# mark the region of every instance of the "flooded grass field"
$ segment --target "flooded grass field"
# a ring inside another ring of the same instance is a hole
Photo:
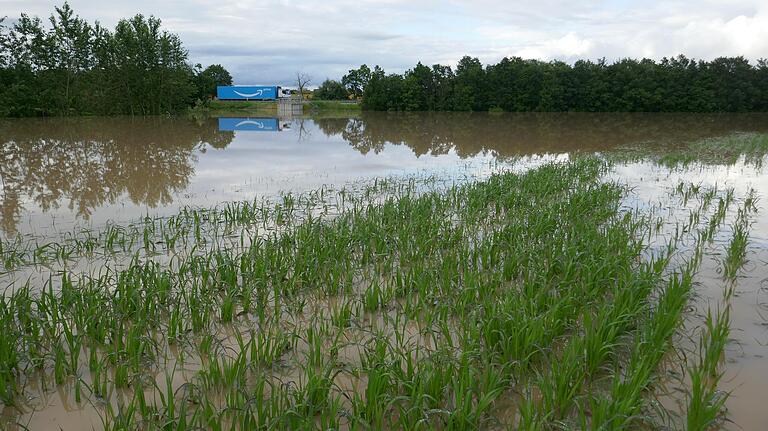
[[[761,397],[768,387],[768,223],[763,215],[768,184],[764,164],[768,149],[768,114],[381,114],[365,113],[351,117],[327,115],[309,118],[109,118],[0,120],[0,279],[4,292],[0,300],[0,427],[10,429],[405,429],[765,429],[768,419]]]

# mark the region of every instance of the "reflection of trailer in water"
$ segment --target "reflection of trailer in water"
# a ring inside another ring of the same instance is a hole
[[[292,94],[290,89],[278,86],[248,85],[235,85],[233,86],[217,86],[217,98],[220,100],[244,100],[265,101],[276,100],[286,98],[290,98]]]
[[[290,129],[290,121],[281,120],[277,118],[257,117],[220,117],[218,120],[219,131],[271,131],[276,132]]]

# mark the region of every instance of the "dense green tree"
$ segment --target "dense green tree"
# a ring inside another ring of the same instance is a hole
[[[76,15],[68,3],[60,7],[56,7],[47,25],[39,18],[23,14],[10,26],[0,25],[0,116],[70,115],[85,114],[131,114],[142,115],[175,112],[190,106],[200,94],[200,82],[188,62],[188,55],[178,36],[163,30],[159,19],[140,15],[120,21],[112,32],[97,24],[90,24]],[[227,76],[226,70],[219,66],[203,70],[204,75],[215,83]]]
[[[348,91],[342,83],[336,80],[326,79],[313,93],[313,98],[321,100],[348,100]]]
[[[575,96],[574,91],[573,79],[570,73],[571,69],[567,64],[561,61],[554,61],[548,64],[543,73],[541,90],[538,99],[538,105],[535,111],[556,111],[560,109],[564,106],[572,106],[573,100]]]
[[[757,72],[757,76],[756,85],[760,94],[758,97],[756,110],[764,112],[768,112],[768,91],[764,91],[768,88],[768,59],[761,59],[758,61]]]
[[[716,98],[720,101],[720,105],[717,110],[734,112],[749,111],[753,109],[753,104],[760,98],[760,89],[756,87],[757,79],[752,78],[756,76],[755,69],[749,64],[748,60],[741,56],[731,58],[721,57],[716,59],[710,64],[709,72],[719,79],[719,85],[716,86]],[[728,77],[723,80],[722,77]]]
[[[436,65],[432,65],[432,78],[434,86],[433,93],[433,106],[429,109],[439,111],[451,110],[453,106],[455,76],[453,71],[450,66]]]
[[[466,56],[459,61],[456,70],[456,83],[454,89],[454,98],[453,109],[459,111],[469,111],[473,110],[477,111],[489,109],[484,102],[485,95],[485,71],[479,59]]]
[[[161,30],[161,21],[153,17],[146,18],[140,14],[130,19],[120,21],[115,28],[110,47],[113,53],[110,76],[120,78],[113,79],[111,84],[119,89],[118,93],[124,96],[115,102],[122,106],[121,111],[141,115],[174,112],[190,104],[194,94],[194,87],[192,81],[192,69],[187,63],[187,53],[177,36]]]
[[[691,60],[682,55],[674,58],[665,58],[658,62],[648,59],[622,59],[611,64],[602,59],[596,61],[580,60],[571,65],[559,61],[545,62],[512,57],[484,67],[477,58],[465,57],[460,60],[454,73],[450,67],[436,65],[430,68],[419,63],[402,75],[374,72],[363,90],[363,108],[369,110],[406,111],[435,111],[439,110],[478,111],[497,109],[509,111],[660,112],[723,112],[768,111],[768,61],[760,60],[753,66],[744,57],[718,58],[708,62]]]
[[[433,80],[432,70],[419,62],[414,69],[407,71],[404,76],[402,97],[403,99],[403,109],[409,111],[426,111],[435,109],[435,84]]]
[[[0,17],[0,47],[5,47],[7,44],[7,39],[8,37],[7,32],[7,28],[5,24],[5,17]],[[0,69],[7,69],[10,59],[9,58],[9,52],[4,48],[0,50]]]
[[[213,64],[202,70],[202,65],[198,64],[195,67],[195,83],[197,90],[197,98],[201,100],[207,100],[216,96],[217,86],[227,86],[232,85],[233,81],[231,74],[220,64]]]
[[[358,69],[349,70],[347,74],[343,76],[341,82],[353,96],[357,98],[362,97],[364,89],[368,84],[372,76],[372,72],[366,64],[362,64]]]
[[[402,110],[402,83],[403,79],[401,75],[393,74],[387,75],[382,68],[376,65],[371,73],[370,79],[364,90],[363,95],[362,108],[370,110],[382,111],[393,110]]]
[[[326,81],[315,96],[322,98],[362,97],[363,109],[391,111],[432,111],[437,110],[480,111],[502,109],[507,111],[666,112],[689,112],[768,111],[768,65],[764,59],[753,65],[743,57],[723,57],[708,61],[697,61],[680,56],[659,61],[624,59],[609,64],[604,60],[580,60],[571,65],[559,61],[545,62],[511,57],[485,67],[477,58],[466,56],[460,60],[455,69],[440,65],[427,66],[420,63],[403,74],[386,74],[378,65],[371,70],[366,64],[351,70],[340,81]],[[190,67],[187,54],[178,36],[162,30],[160,19],[140,15],[120,21],[113,31],[80,19],[66,2],[44,23],[41,19],[24,14],[9,27],[0,20],[0,116],[70,115],[83,114],[156,114],[180,111],[199,99],[206,100],[214,94],[216,85],[231,85],[232,77],[221,65]]]

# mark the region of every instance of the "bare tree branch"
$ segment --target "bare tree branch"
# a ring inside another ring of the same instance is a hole
[[[301,98],[304,99],[304,91],[307,86],[311,84],[311,76],[303,72],[298,71],[296,74],[296,82],[299,92]]]

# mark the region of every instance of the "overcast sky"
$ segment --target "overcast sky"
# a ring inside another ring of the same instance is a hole
[[[75,12],[91,21],[98,20],[111,28],[121,18],[140,13],[161,18],[166,28],[180,35],[190,53],[190,62],[203,64],[220,63],[230,70],[237,83],[269,83],[290,84],[296,71],[301,70],[311,75],[316,85],[327,77],[339,79],[349,68],[362,64],[381,65],[387,72],[401,72],[418,62],[454,65],[464,54],[478,57],[485,63],[496,62],[505,56],[572,61],[581,58],[601,58],[642,57],[659,58],[683,53],[690,57],[709,59],[719,56],[743,55],[752,60],[768,56],[768,0],[665,0],[642,1],[620,0],[548,0],[526,1],[498,0],[327,0],[311,1],[209,0],[142,0],[120,1],[98,0],[69,0]],[[0,0],[0,14],[14,19],[22,12],[47,17],[58,2],[39,0]]]

